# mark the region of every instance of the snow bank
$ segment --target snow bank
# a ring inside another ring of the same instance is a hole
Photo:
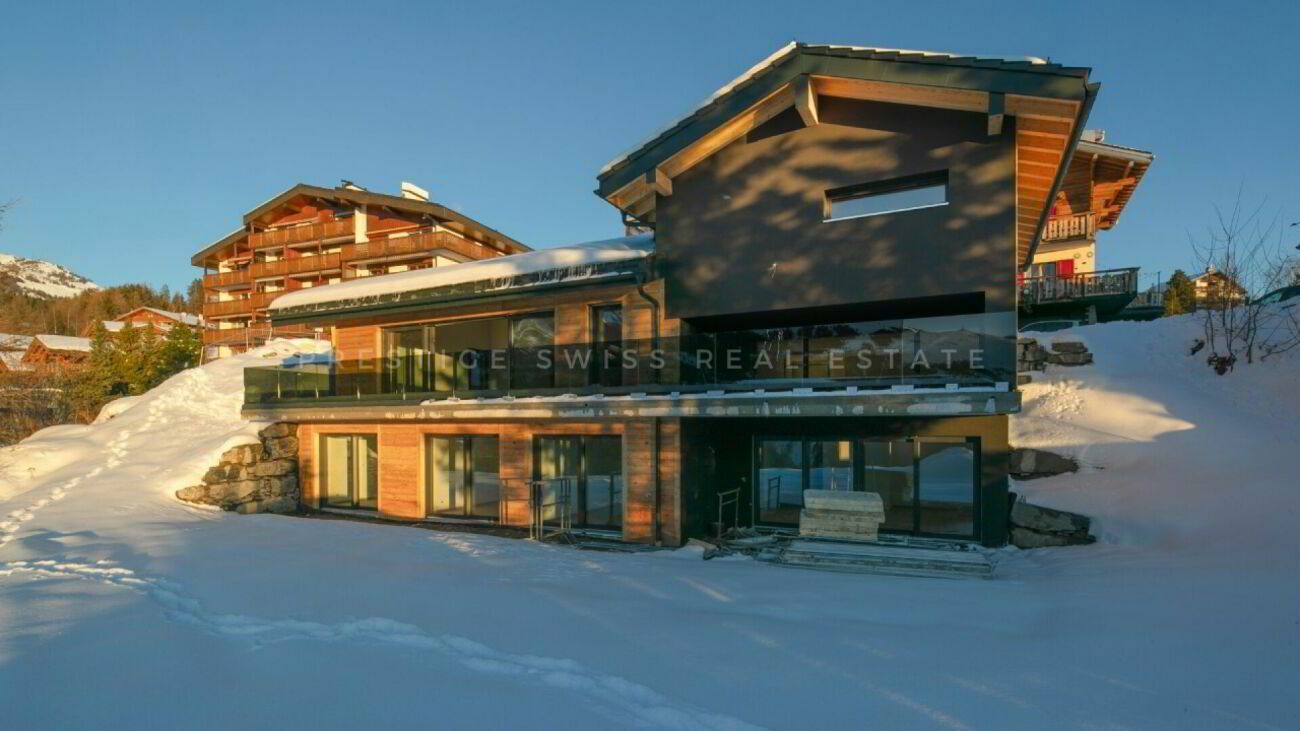
[[[243,369],[329,347],[317,341],[304,339],[295,341],[281,340],[244,354],[182,372],[144,395],[119,399],[106,405],[92,426],[67,425],[48,428],[15,445],[0,449],[0,501],[64,477],[71,479],[118,468],[138,473],[141,479],[125,481],[120,488],[137,491],[144,487],[165,495],[194,482],[213,461],[228,438],[256,427],[240,417],[243,395]],[[15,533],[0,528],[0,542]]]
[[[352,280],[335,284],[298,290],[278,297],[268,306],[273,311],[315,304],[362,299],[381,295],[424,290],[458,284],[507,278],[523,275],[601,264],[640,259],[653,254],[653,234],[640,235],[554,248],[452,265]]]
[[[1075,458],[1082,465],[1079,473],[1021,483],[1015,489],[1038,504],[1094,515],[1101,541],[1121,544],[1212,545],[1223,551],[1240,551],[1242,544],[1289,540],[1294,527],[1276,519],[1279,510],[1300,510],[1300,456],[1293,447],[1300,439],[1300,354],[1287,354],[1219,376],[1205,365],[1204,354],[1190,355],[1191,346],[1203,331],[1195,315],[1141,323],[1113,323],[1057,333],[1052,342],[1085,340],[1097,359],[1094,367],[1053,367],[1023,388],[1024,412],[1012,420],[1012,445],[1052,450]]]
[[[749,560],[703,561],[699,545],[671,554],[617,555],[455,532],[276,516],[237,516],[182,504],[169,491],[193,481],[222,449],[258,427],[239,420],[240,373],[245,365],[287,358],[304,347],[282,344],[180,374],[101,425],[49,429],[0,454],[0,482],[11,497],[0,506],[0,701],[5,727],[258,728],[407,728],[501,728],[526,717],[543,727],[708,729],[785,728],[1298,728],[1295,607],[1300,606],[1296,419],[1300,362],[1282,359],[1219,377],[1187,353],[1196,323],[1177,319],[1150,324],[1111,324],[1085,329],[1097,366],[1049,370],[1047,380],[1027,386],[1025,414],[1012,418],[1016,442],[1079,455],[1085,471],[1019,485],[1035,501],[1097,515],[1104,542],[1088,547],[1001,552],[993,581],[962,581],[788,570]]]

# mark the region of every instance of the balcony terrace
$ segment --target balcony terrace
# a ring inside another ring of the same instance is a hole
[[[249,237],[250,246],[255,250],[274,248],[299,244],[341,240],[354,237],[354,220],[349,218],[330,221],[300,224],[254,232]]]
[[[816,409],[834,403],[866,416],[861,398],[888,395],[908,403],[910,394],[944,399],[961,413],[1005,413],[1009,402],[1001,396],[990,402],[989,394],[1014,394],[1015,370],[1014,316],[997,314],[705,334],[599,344],[586,342],[522,348],[508,347],[447,351],[404,348],[385,357],[366,360],[314,362],[245,370],[245,411],[270,413],[286,409],[305,409],[404,406],[463,410],[475,406],[499,409],[561,408],[642,408],[657,400],[703,399],[720,403],[718,414],[731,413],[726,403],[742,408],[735,398],[831,398]]]
[[[1043,241],[1060,241],[1085,238],[1090,239],[1096,235],[1096,217],[1093,212],[1079,214],[1049,219],[1045,227],[1042,238]]]

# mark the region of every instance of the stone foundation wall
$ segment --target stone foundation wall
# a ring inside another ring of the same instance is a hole
[[[176,498],[188,502],[211,505],[245,514],[266,512],[286,513],[298,510],[300,496],[297,458],[298,450],[297,424],[276,423],[262,429],[258,434],[260,443],[235,447],[223,453],[218,463],[207,471],[200,484],[177,491]]]

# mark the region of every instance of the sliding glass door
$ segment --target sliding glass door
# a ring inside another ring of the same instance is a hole
[[[914,438],[831,439],[761,438],[755,443],[755,516],[758,524],[776,527],[798,527],[805,489],[873,491],[881,497],[885,514],[884,531],[954,538],[976,538],[976,509],[979,463],[978,440],[961,437],[924,437]]]
[[[535,441],[535,478],[546,483],[547,501],[566,501],[571,523],[574,527],[605,529],[620,529],[623,523],[624,485],[622,458],[622,439],[618,436],[538,436]],[[546,511],[546,520],[556,520],[560,517],[556,507]]]
[[[367,509],[376,509],[378,501],[378,457],[377,436],[370,434],[327,434],[320,437],[319,450],[321,463],[319,475],[320,479],[321,502],[324,506]]]
[[[432,437],[427,437],[425,454],[426,488],[426,514],[433,516],[442,516],[493,519],[499,518],[500,485],[499,470],[499,444],[497,436]]]
[[[975,491],[977,463],[975,446],[972,442],[961,439],[944,440],[928,439],[918,442],[917,477],[919,488],[918,522],[917,531],[923,534],[936,535],[975,536]]]
[[[384,333],[386,354],[388,359],[387,368],[388,386],[391,392],[426,392],[432,390],[432,351],[428,341],[430,334],[427,328],[420,326],[391,329]]]

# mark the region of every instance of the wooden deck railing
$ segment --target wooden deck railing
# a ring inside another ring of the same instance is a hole
[[[1066,277],[1035,277],[1022,280],[1019,287],[1021,303],[1030,305],[1063,302],[1098,297],[1121,295],[1137,295],[1138,268],[1126,268],[1074,274]]]
[[[368,242],[343,245],[341,252],[344,261],[360,260],[429,252],[438,249],[443,249],[471,259],[485,258],[485,254],[491,255],[495,250],[445,231],[426,231],[406,235],[373,239]]]
[[[264,308],[276,297],[283,292],[254,292],[249,297],[224,301],[206,302],[203,306],[203,313],[206,318],[210,318],[250,314],[255,310]]]
[[[332,240],[354,236],[354,222],[352,218],[331,221],[303,224],[255,232],[250,235],[250,244],[253,249],[260,249],[311,242]]]
[[[1079,214],[1050,219],[1045,226],[1042,239],[1048,241],[1066,240],[1080,238],[1090,238],[1094,236],[1096,231],[1096,219],[1092,212]]]
[[[341,265],[341,258],[339,253],[327,254],[280,259],[275,261],[267,261],[254,263],[251,267],[252,277],[257,278],[292,275],[331,270],[338,270]]]
[[[249,284],[251,279],[249,270],[245,269],[243,270],[205,274],[203,278],[203,286],[206,288],[225,288]]]

